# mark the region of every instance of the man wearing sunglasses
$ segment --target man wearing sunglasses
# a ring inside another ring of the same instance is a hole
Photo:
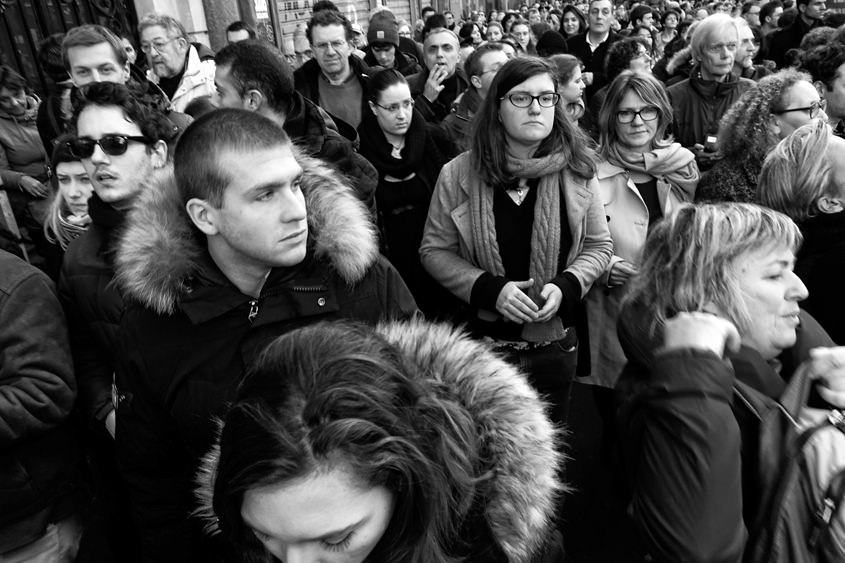
[[[212,563],[221,559],[221,551],[202,535],[200,519],[188,517],[198,504],[192,494],[195,469],[215,438],[213,417],[221,415],[249,364],[270,340],[292,329],[325,320],[352,319],[367,323],[412,315],[417,307],[400,276],[379,253],[376,231],[365,208],[339,175],[319,161],[301,155],[278,124],[254,111],[222,108],[200,118],[185,131],[175,151],[173,174],[140,198],[119,244],[117,278],[131,302],[121,322],[116,379],[118,401],[116,447],[121,470],[129,486],[133,512],[142,529],[144,560]]]

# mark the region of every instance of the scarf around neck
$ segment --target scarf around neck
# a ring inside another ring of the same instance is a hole
[[[410,126],[405,135],[405,144],[401,151],[401,160],[391,157],[392,145],[388,141],[380,127],[375,116],[370,112],[365,115],[359,128],[361,154],[370,161],[382,177],[387,175],[402,179],[407,177],[412,173],[418,172],[425,157],[425,149],[427,137],[426,123],[420,114],[414,109]]]
[[[673,143],[666,147],[659,147],[640,154],[626,155],[621,153],[616,144],[611,145],[608,152],[608,160],[611,164],[630,171],[638,172],[658,178],[663,178],[671,185],[680,189],[686,196],[688,201],[692,201],[700,176],[699,170],[693,153],[678,143]]]
[[[535,284],[525,292],[541,307],[540,294],[543,286],[558,275],[558,262],[561,240],[561,228],[569,228],[569,224],[562,227],[560,209],[562,193],[565,188],[563,173],[568,163],[561,153],[554,153],[546,156],[526,159],[518,159],[509,153],[507,157],[507,172],[515,178],[539,178],[531,238],[531,251],[529,272]],[[493,208],[494,189],[503,189],[499,186],[492,187],[483,184],[480,174],[474,174],[470,181],[469,199],[474,250],[481,268],[494,275],[502,277],[506,275],[497,241],[495,219]],[[556,315],[544,323],[525,323],[522,330],[522,338],[529,342],[544,342],[560,340],[566,335],[562,320]]]

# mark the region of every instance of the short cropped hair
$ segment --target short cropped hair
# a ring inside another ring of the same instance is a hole
[[[483,72],[482,57],[487,54],[493,52],[500,52],[504,50],[503,46],[497,42],[487,42],[476,48],[467,58],[464,63],[464,70],[467,78],[474,76],[478,76]]]
[[[170,36],[182,38],[190,44],[190,38],[183,24],[177,19],[169,15],[156,13],[150,13],[145,15],[138,25],[138,30],[140,34],[143,30],[150,27],[159,26],[163,27]]]
[[[681,312],[705,311],[715,305],[738,329],[741,335],[747,333],[754,323],[743,300],[736,272],[737,262],[749,253],[781,244],[796,252],[802,241],[802,235],[797,225],[786,215],[759,205],[742,203],[690,204],[684,202],[657,224],[647,238],[643,260],[638,273],[629,282],[629,291],[622,305],[634,304],[655,316],[650,329],[653,336],[667,319]]]
[[[639,5],[635,7],[629,12],[629,16],[630,22],[634,25],[640,25],[636,23],[642,19],[649,14],[653,14],[654,12],[651,7],[643,4],[639,4]]]
[[[45,38],[39,45],[37,56],[38,63],[47,76],[55,83],[63,82],[70,78],[62,54],[62,43],[65,35],[61,33],[54,33]]]
[[[247,40],[227,45],[215,55],[215,62],[218,67],[230,66],[230,79],[241,97],[249,90],[259,90],[267,102],[269,108],[278,113],[287,114],[294,92],[294,82],[292,70],[284,55],[275,47],[267,43],[256,40]]]
[[[761,25],[765,23],[766,18],[771,17],[778,8],[783,8],[783,3],[779,0],[772,0],[762,5],[759,15]]]
[[[256,33],[254,29],[246,23],[242,21],[238,20],[231,23],[226,29],[226,33],[232,32],[245,31],[248,33],[248,39],[256,39]]]
[[[95,24],[85,24],[69,29],[62,42],[62,58],[66,69],[70,70],[70,65],[68,57],[68,50],[77,47],[89,47],[103,43],[107,43],[111,47],[120,66],[125,66],[128,59],[120,38],[110,30],[103,26]]]
[[[819,211],[817,203],[823,196],[837,192],[833,182],[828,154],[828,148],[832,135],[829,127],[819,119],[815,122],[802,126],[778,143],[765,159],[758,181],[758,198],[761,203],[787,215],[799,224],[817,215]]]
[[[203,199],[216,208],[222,207],[225,191],[232,179],[228,171],[220,165],[220,156],[228,151],[235,152],[247,152],[288,145],[291,141],[281,126],[256,112],[239,109],[224,108],[209,113],[194,121],[186,130],[176,147],[174,159],[174,171],[180,197],[183,204],[193,198]]]
[[[342,14],[335,10],[321,10],[313,14],[306,27],[306,35],[310,43],[313,44],[313,28],[317,26],[324,26],[339,25],[343,27],[345,32],[345,37],[347,41],[351,40],[354,34],[351,22]]]

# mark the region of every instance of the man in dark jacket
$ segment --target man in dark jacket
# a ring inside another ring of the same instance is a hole
[[[569,52],[580,59],[584,66],[585,80],[587,87],[585,93],[588,101],[594,93],[603,87],[607,82],[605,74],[605,62],[608,48],[622,37],[612,31],[611,26],[614,17],[612,12],[613,6],[610,0],[592,0],[589,4],[588,18],[589,22],[589,28],[587,32],[575,36],[567,40]]]
[[[376,229],[365,208],[339,176],[321,162],[299,154],[278,124],[256,112],[223,108],[199,118],[183,135],[175,153],[174,173],[165,176],[157,189],[145,193],[130,219],[118,253],[118,278],[121,286],[137,305],[129,308],[123,320],[117,373],[118,417],[117,452],[123,474],[130,486],[134,513],[141,527],[144,559],[152,561],[217,561],[224,553],[202,540],[198,521],[188,516],[196,506],[192,496],[193,473],[214,439],[213,416],[221,414],[250,362],[271,339],[292,329],[321,320],[347,318],[368,322],[413,315],[417,308],[400,276],[378,252]]]
[[[348,19],[338,12],[331,10],[322,10],[313,15],[305,30],[315,56],[295,71],[294,76],[296,90],[329,113],[333,118],[342,120],[353,128],[357,129],[364,111],[367,111],[367,67],[357,56],[353,55],[354,48],[351,43],[353,33],[352,26]]]
[[[83,531],[80,518],[81,500],[79,481],[81,446],[69,420],[76,397],[76,388],[65,320],[52,283],[44,273],[10,253],[0,250],[0,413],[0,557],[0,561],[74,561]]]
[[[425,36],[424,53],[426,69],[419,73],[408,77],[409,87],[416,103],[416,108],[428,123],[439,124],[449,113],[453,103],[468,87],[467,81],[459,62],[459,41],[454,32],[444,28],[434,28]]]
[[[398,24],[393,14],[387,10],[383,10],[372,15],[367,33],[367,45],[365,51],[364,61],[369,67],[394,68],[406,77],[422,71],[417,58],[412,55],[403,52],[400,47],[400,38],[398,34]]]
[[[116,233],[122,228],[127,211],[146,186],[145,182],[154,169],[164,166],[167,158],[167,143],[172,142],[176,133],[174,126],[163,114],[138,102],[124,85],[101,82],[89,86],[76,114],[78,139],[73,143],[73,151],[81,160],[95,188],[88,207],[92,222],[87,231],[71,243],[64,258],[59,283],[59,296],[68,320],[73,359],[79,385],[79,409],[87,430],[87,444],[101,481],[94,482],[99,495],[112,513],[106,517],[108,523],[118,529],[109,531],[115,548],[120,550],[120,561],[131,561],[131,550],[121,533],[131,534],[128,514],[120,514],[121,487],[114,459],[115,414],[112,399],[112,383],[116,360],[115,356],[118,326],[124,310],[124,299],[112,282],[114,274],[113,253]]]
[[[239,108],[257,112],[271,119],[283,127],[288,136],[309,155],[329,163],[351,179],[359,196],[375,217],[375,190],[378,183],[378,173],[368,160],[356,152],[352,142],[339,133],[333,120],[327,113],[313,102],[304,97],[294,89],[292,72],[283,55],[273,47],[260,42],[248,40],[228,45],[217,54],[215,82],[221,107]]]
[[[784,56],[789,49],[800,47],[801,41],[809,30],[822,25],[822,17],[826,7],[825,0],[796,0],[796,7],[799,13],[791,24],[772,33],[768,38],[768,49],[766,58],[775,62],[778,68],[783,68],[785,64]]]
[[[836,41],[812,49],[804,55],[803,59],[805,71],[809,72],[816,88],[825,103],[825,111],[828,117],[828,122],[837,136],[845,138],[845,44]]]

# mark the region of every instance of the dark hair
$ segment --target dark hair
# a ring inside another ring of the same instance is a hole
[[[426,13],[430,12],[435,14],[436,10],[431,6],[426,6],[421,9],[421,15],[424,19]]]
[[[64,37],[64,33],[55,33],[48,36],[40,43],[37,54],[37,59],[41,68],[50,79],[55,83],[67,81],[70,77],[66,68],[62,54],[62,44]]]
[[[446,551],[453,544],[476,491],[477,435],[472,417],[463,406],[447,398],[434,384],[407,376],[414,371],[394,345],[368,327],[346,321],[319,323],[289,332],[268,344],[240,384],[231,408],[226,413],[220,437],[220,454],[214,483],[213,508],[223,534],[230,544],[240,546],[244,561],[266,561],[266,551],[243,520],[241,510],[245,493],[259,487],[279,486],[341,463],[351,470],[354,478],[368,486],[387,488],[395,497],[393,512],[387,529],[367,560],[383,563],[447,563],[454,560]]]
[[[809,30],[802,39],[798,47],[803,51],[806,52],[816,47],[824,45],[834,41],[835,36],[837,32],[835,28],[827,26],[820,26]]]
[[[795,20],[798,16],[798,12],[796,8],[791,8],[787,9],[784,9],[784,11],[781,15],[778,21],[778,25],[780,29],[790,26]]]
[[[673,121],[673,110],[664,85],[650,73],[636,72],[625,70],[618,75],[610,84],[605,99],[598,116],[597,123],[600,134],[600,157],[607,159],[618,141],[617,121],[616,114],[619,105],[626,94],[631,91],[643,100],[647,105],[656,107],[658,111],[658,121],[654,138],[652,142],[652,148],[669,146],[670,142],[665,139],[666,131]]]
[[[424,41],[429,34],[435,30],[442,29],[448,30],[444,14],[435,13],[426,20],[422,33],[422,40]]]
[[[227,34],[230,32],[247,31],[249,39],[256,39],[256,33],[254,29],[246,23],[242,21],[238,20],[231,23],[226,29]]]
[[[773,15],[777,8],[783,8],[783,3],[779,0],[772,0],[762,5],[759,15],[761,25],[765,23],[766,18],[770,17]]]
[[[828,44],[814,48],[804,53],[803,58],[803,69],[810,73],[813,81],[821,81],[825,86],[828,92],[832,90],[833,84],[839,73],[839,67],[845,64],[845,45],[837,42],[833,42]]]
[[[655,13],[654,12],[651,7],[641,4],[633,8],[629,13],[629,18],[630,22],[634,25],[640,25],[636,23],[642,20],[646,15]]]
[[[462,24],[458,32],[459,37],[461,46],[473,46],[472,32],[474,28],[479,29],[480,34],[480,28],[476,23],[470,22]]]
[[[60,163],[74,162],[80,162],[80,159],[74,156],[67,143],[75,137],[71,134],[65,133],[55,139],[53,146],[53,151],[51,157],[51,167],[54,172]],[[57,178],[55,174],[50,178],[54,188],[57,188]]]
[[[268,107],[275,112],[284,114],[288,111],[294,91],[294,82],[292,70],[284,55],[273,45],[257,40],[246,40],[227,45],[216,54],[215,62],[218,67],[230,66],[230,78],[238,93],[242,97],[250,90],[259,90],[267,102]]]
[[[557,72],[556,79],[558,84],[564,84],[571,81],[576,69],[583,69],[583,64],[576,56],[569,54],[558,54],[550,57],[549,60],[555,67]]]
[[[488,93],[472,120],[470,140],[471,153],[470,157],[474,169],[490,186],[501,186],[513,180],[507,169],[506,135],[504,126],[499,117],[499,109],[504,97],[510,89],[535,76],[547,74],[557,89],[557,70],[552,63],[536,57],[520,57],[509,61],[500,68],[492,82]],[[562,153],[574,173],[588,179],[595,175],[596,168],[594,155],[588,147],[589,142],[585,134],[567,117],[562,104],[557,104],[554,109],[554,121],[550,134],[541,142],[536,155],[541,156],[554,152]]]
[[[174,172],[182,203],[192,198],[203,199],[218,208],[222,205],[224,193],[231,181],[231,176],[219,163],[221,154],[227,151],[246,152],[291,144],[283,128],[268,118],[257,113],[241,109],[222,108],[209,113],[194,121],[186,130],[176,147],[174,159]]]
[[[579,28],[577,34],[585,33],[587,25],[586,19],[583,13],[577,8],[573,4],[568,4],[563,7],[562,11],[561,20],[561,30],[563,25],[563,18],[567,13],[571,13],[576,16],[579,21]]]
[[[545,33],[552,30],[551,25],[545,22],[540,22],[529,25],[529,29],[535,35],[533,36],[539,39]]]
[[[608,49],[605,61],[605,75],[607,80],[611,81],[622,72],[628,70],[632,60],[637,57],[640,51],[639,46],[643,46],[648,54],[649,47],[644,39],[637,37],[627,37],[619,40],[612,44]]]
[[[665,25],[666,18],[670,15],[675,15],[679,25],[681,21],[681,16],[679,11],[674,9],[667,9],[660,17],[660,21],[661,25]]]
[[[330,0],[317,0],[312,7],[312,15],[318,13],[318,12],[327,10],[331,11],[340,12],[336,4]]]
[[[96,82],[84,86],[78,89],[73,101],[74,109],[73,123],[76,124],[82,111],[89,106],[115,106],[121,109],[127,119],[139,127],[143,136],[149,140],[149,146],[161,140],[170,145],[174,142],[179,133],[178,129],[164,113],[152,105],[142,102],[132,94],[128,87],[122,84],[103,82]]]
[[[370,77],[368,89],[368,99],[375,103],[379,100],[380,95],[388,88],[397,84],[407,84],[407,80],[401,72],[393,68],[378,71]]]
[[[125,66],[128,59],[123,45],[120,38],[110,30],[103,26],[95,24],[85,24],[69,29],[62,42],[62,56],[63,62],[69,73],[70,65],[68,57],[68,49],[76,47],[89,47],[103,43],[108,44],[111,48],[120,67]]]
[[[493,52],[499,52],[503,51],[503,47],[500,42],[485,42],[468,55],[464,63],[464,71],[467,79],[469,79],[473,76],[478,76],[482,71],[482,57],[487,54]]]
[[[27,84],[23,76],[10,67],[3,64],[0,68],[0,88],[5,88],[14,93],[22,90],[26,90]]]
[[[184,113],[195,119],[196,119],[216,109],[216,107],[212,100],[211,96],[200,96],[195,98],[188,103],[184,109]]]
[[[339,25],[344,28],[346,41],[350,41],[353,36],[353,31],[351,22],[337,10],[325,9],[314,12],[306,27],[306,35],[310,43],[313,43],[312,29],[316,26],[324,26]]]
[[[800,14],[800,10],[798,10],[798,6],[804,5],[805,6],[810,3],[811,0],[795,0],[795,5],[796,9]]]

